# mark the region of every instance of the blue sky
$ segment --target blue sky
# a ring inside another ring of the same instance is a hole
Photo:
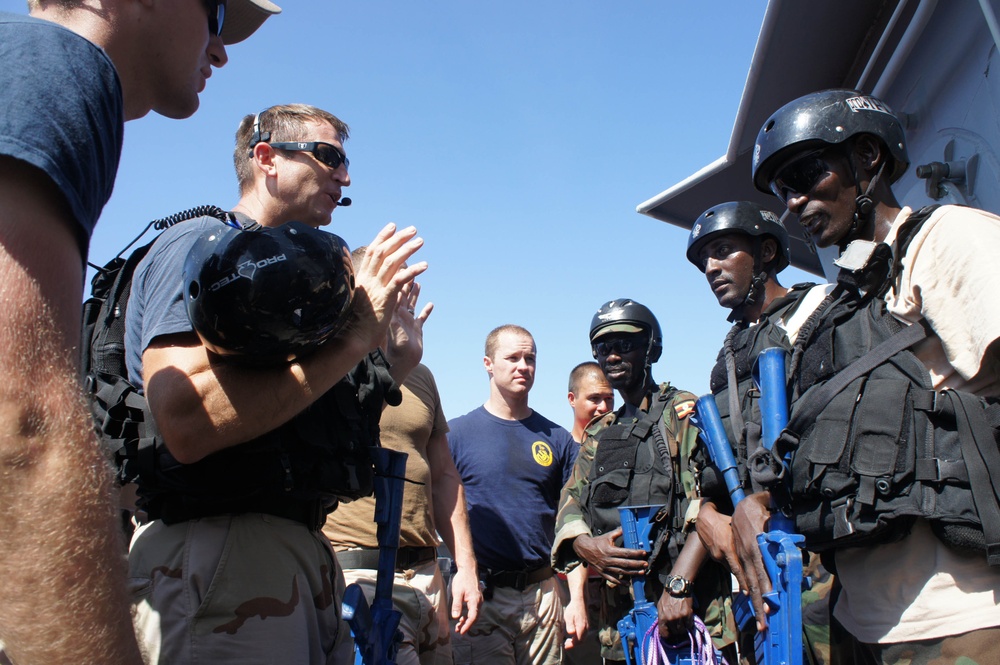
[[[637,206],[725,153],[766,4],[765,0],[627,0],[623,2],[510,0],[506,2],[315,2],[284,0],[285,10],[250,39],[229,49],[230,63],[211,77],[198,114],[180,122],[153,115],[128,124],[118,182],[93,238],[90,261],[104,264],[149,220],[206,202],[229,208],[238,200],[231,160],[234,131],[241,117],[276,103],[305,102],[328,109],[349,123],[353,207],[336,211],[331,229],[353,246],[367,243],[386,222],[416,226],[426,243],[418,256],[431,264],[422,280],[423,298],[436,304],[425,330],[425,363],[435,372],[447,417],[458,416],[484,403],[489,386],[482,362],[484,337],[496,325],[516,322],[535,333],[539,368],[529,404],[561,425],[572,426],[565,395],[568,370],[591,357],[586,333],[597,306],[612,298],[631,297],[651,307],[664,329],[664,354],[653,375],[699,395],[708,391],[708,375],[728,326],[702,275],[684,259],[687,232],[634,212]],[[24,13],[23,1],[0,0],[0,9]],[[807,277],[791,269],[781,277],[787,286]]]

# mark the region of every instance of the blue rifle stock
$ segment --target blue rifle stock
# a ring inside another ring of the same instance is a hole
[[[775,511],[769,521],[770,531],[757,536],[766,570],[772,583],[772,591],[762,595],[770,609],[764,647],[766,665],[800,665],[802,661],[802,633],[801,594],[803,582],[803,567],[800,547],[805,537],[794,533],[794,521],[779,511]],[[765,449],[770,450],[788,422],[788,406],[786,386],[786,370],[787,352],[779,348],[768,348],[759,354],[754,371],[754,379],[761,392],[759,406],[761,414],[762,440]]]
[[[355,640],[355,665],[387,665],[395,662],[402,634],[398,629],[401,613],[394,609],[392,599],[396,559],[401,521],[404,478],[407,454],[383,448],[375,448],[372,452],[375,475],[375,517],[379,547],[379,557],[375,596],[370,608],[359,584],[350,584],[345,591],[341,614],[350,627]]]
[[[621,639],[627,665],[646,665],[649,650],[644,643],[644,639],[651,631],[655,639],[659,639],[657,626],[658,617],[655,603],[646,600],[645,587],[645,576],[636,575],[631,578],[631,584],[634,602],[633,608],[617,624]],[[653,524],[653,518],[662,506],[652,505],[650,506],[624,506],[619,508],[623,534],[623,547],[630,549],[638,549],[650,553],[652,546],[650,535]],[[668,665],[700,665],[700,661],[690,657],[690,649],[685,648],[665,647]]]
[[[758,663],[766,665],[801,665],[802,658],[801,590],[803,581],[800,545],[805,537],[793,533],[793,522],[777,511],[770,520],[771,530],[757,537],[765,567],[772,584],[772,591],[763,596],[769,607],[768,630],[755,636],[755,650]],[[755,379],[761,391],[762,437],[766,448],[770,449],[787,422],[787,400],[785,386],[785,369],[786,351],[772,347],[761,353],[757,362]],[[739,482],[737,466],[713,395],[705,395],[696,402],[696,421],[713,462],[723,475],[734,506],[744,499],[744,492]],[[749,598],[740,594],[734,603],[736,618],[741,629],[746,629],[754,615]]]
[[[627,665],[646,665],[642,640],[652,626],[657,625],[657,613],[655,604],[646,600],[644,575],[636,575],[631,578],[634,606],[625,617],[618,622],[618,626]],[[643,550],[647,553],[651,551],[650,532],[653,524],[652,518],[662,506],[628,506],[619,508],[623,534],[623,547]]]

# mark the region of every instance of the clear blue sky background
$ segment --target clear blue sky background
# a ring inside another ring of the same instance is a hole
[[[728,326],[702,275],[684,259],[687,232],[634,212],[637,206],[725,153],[766,4],[765,0],[627,0],[623,2],[510,0],[504,3],[277,0],[285,8],[248,41],[229,48],[230,63],[211,77],[198,114],[180,122],[153,115],[130,123],[115,192],[100,221],[91,246],[91,262],[104,264],[149,220],[206,202],[229,208],[238,200],[231,159],[234,132],[242,116],[276,103],[305,102],[328,109],[349,123],[353,207],[336,211],[331,229],[353,246],[367,243],[386,222],[416,226],[427,243],[418,256],[431,264],[423,279],[423,298],[436,304],[425,330],[425,362],[436,375],[447,416],[455,417],[484,403],[489,389],[482,361],[484,336],[496,325],[516,322],[535,333],[539,367],[530,405],[567,428],[573,421],[566,400],[566,378],[572,366],[591,357],[587,336],[591,316],[605,300],[629,296],[651,307],[664,328],[664,354],[653,375],[699,395],[708,391],[708,374]],[[0,0],[0,9],[24,13],[23,1]],[[785,285],[806,279],[792,269],[782,277]]]

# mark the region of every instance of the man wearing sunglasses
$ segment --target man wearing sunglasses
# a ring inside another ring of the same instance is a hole
[[[552,555],[555,568],[569,572],[582,563],[597,570],[605,581],[601,596],[603,624],[598,628],[605,662],[624,662],[625,656],[616,624],[632,606],[629,577],[646,575],[647,600],[656,601],[661,635],[675,641],[686,639],[696,612],[708,626],[717,647],[734,657],[735,628],[731,613],[729,574],[722,566],[710,560],[694,529],[700,498],[698,493],[699,473],[707,462],[698,443],[697,431],[688,418],[694,408],[695,395],[654,381],[651,369],[662,353],[662,336],[659,323],[648,308],[628,298],[604,303],[592,319],[590,334],[593,354],[612,387],[619,392],[624,406],[589,426],[572,475],[562,492]],[[664,505],[652,535],[657,543],[652,554],[619,546],[622,533],[617,507],[631,505]]]
[[[778,275],[790,262],[789,235],[777,215],[751,202],[727,202],[710,208],[696,220],[689,237],[686,257],[703,273],[720,305],[729,311],[729,320],[735,324],[727,335],[712,372],[710,385],[740,468],[741,478],[747,491],[751,489],[746,467],[748,454],[760,447],[759,391],[754,389],[751,373],[756,359],[765,348],[777,347],[789,349],[803,323],[832,289],[831,285],[799,284],[786,289],[778,280]],[[808,663],[831,663],[828,595],[834,579],[822,566],[817,555],[809,559],[806,573],[811,579],[810,602],[803,607],[803,646],[809,652]],[[723,514],[714,500],[702,501],[697,523],[698,534],[715,560],[728,564],[732,571],[740,567],[734,546],[729,514]],[[742,653],[753,653],[753,630],[748,636],[741,635]]]
[[[776,194],[820,247],[840,247],[838,285],[799,333],[789,374],[793,417],[808,405],[810,390],[849,375],[848,360],[867,352],[866,337],[901,327],[900,334],[929,332],[924,340],[861,373],[858,394],[844,390],[822,401],[821,408],[848,408],[840,418],[810,416],[815,428],[807,435],[791,422],[787,433],[800,437],[799,452],[791,457],[791,478],[802,480],[803,463],[824,458],[830,463],[812,467],[812,481],[825,492],[811,502],[798,482],[793,484],[791,510],[802,530],[810,529],[806,542],[827,541],[826,561],[833,561],[843,589],[834,604],[834,616],[861,643],[854,663],[994,663],[1000,631],[1000,570],[988,565],[982,550],[961,551],[949,523],[939,510],[951,496],[958,496],[974,515],[989,507],[982,493],[973,498],[958,480],[971,457],[972,438],[962,432],[960,471],[920,472],[878,479],[876,495],[866,495],[867,475],[849,476],[854,484],[832,483],[838,457],[829,455],[828,443],[846,444],[839,457],[852,459],[844,473],[870,474],[895,456],[897,465],[911,464],[913,445],[933,464],[954,463],[955,456],[938,459],[938,447],[957,436],[955,422],[941,430],[937,416],[959,390],[979,396],[1000,396],[1000,310],[995,305],[1000,286],[995,247],[1000,246],[1000,218],[984,211],[948,205],[915,211],[898,203],[890,187],[909,166],[902,124],[891,108],[876,98],[851,90],[828,90],[804,96],[777,110],[759,131],[752,175],[757,189]],[[760,589],[768,586],[751,540],[766,524],[768,495],[760,492],[739,505],[733,517],[734,536],[749,588],[760,610]],[[911,524],[893,517],[873,519],[878,505],[902,509],[909,497],[926,497],[928,492],[938,498],[920,504]],[[932,386],[935,405],[931,411],[914,401],[926,392],[921,386]],[[824,531],[830,520],[810,521],[817,510],[831,516],[839,527],[831,534]],[[892,380],[897,387],[880,397],[876,390]],[[921,384],[899,380],[907,367]],[[867,540],[850,542],[855,533],[869,533]],[[932,444],[925,443],[928,427],[933,429]],[[857,508],[873,511],[860,520]],[[840,436],[849,426],[856,434]]]
[[[0,120],[0,258],[5,308],[0,320],[0,363],[5,369],[0,466],[5,469],[0,488],[0,531],[0,639],[15,662],[140,662],[130,623],[119,532],[109,476],[80,395],[77,362],[83,270],[90,236],[114,185],[126,122],[153,112],[176,119],[192,115],[212,69],[227,64],[226,46],[249,37],[278,7],[265,0],[250,0],[131,3],[118,0],[29,0],[30,17],[0,13],[0,86],[7,104]],[[45,530],[57,515],[61,534]]]
[[[344,577],[321,527],[337,496],[364,493],[353,470],[361,467],[338,442],[345,436],[355,451],[372,444],[371,420],[381,414],[383,390],[392,393],[378,347],[384,345],[392,379],[399,384],[420,360],[422,324],[431,309],[415,314],[411,298],[399,296],[427,266],[423,262],[403,265],[422,244],[414,228],[384,227],[354,267],[355,286],[348,323],[310,355],[280,366],[251,366],[228,362],[206,350],[188,318],[181,274],[190,249],[205,232],[225,227],[214,217],[181,222],[162,233],[136,268],[126,319],[126,359],[131,383],[142,388],[159,431],[157,459],[177,460],[155,467],[155,475],[138,480],[148,520],[136,530],[129,553],[138,631],[154,661],[164,663],[229,662],[349,663],[353,646],[347,626],[339,619]],[[295,221],[317,228],[328,225],[350,182],[344,145],[349,129],[338,117],[316,107],[295,104],[272,107],[243,119],[237,131],[234,159],[241,196],[232,213],[245,228],[255,223],[271,228]],[[238,480],[264,472],[264,477],[286,480],[263,487],[245,487]],[[340,389],[348,377],[363,376],[346,394]],[[227,468],[225,483],[211,470]],[[386,343],[390,319],[396,327]]]

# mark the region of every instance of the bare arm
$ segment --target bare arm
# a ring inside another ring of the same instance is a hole
[[[689,596],[684,598],[674,598],[665,588],[657,604],[659,632],[662,637],[677,639],[686,635],[693,623],[693,598]],[[670,576],[678,575],[693,582],[702,564],[708,556],[708,551],[696,533],[690,533],[670,572]]]
[[[16,160],[0,157],[0,362],[5,375],[0,387],[0,557],[0,632],[12,661],[27,663],[141,663],[133,632],[126,589],[125,547],[116,518],[116,500],[110,470],[99,449],[79,385],[77,355],[80,327],[82,264],[70,214],[62,207],[62,196],[45,176]]]
[[[479,589],[477,565],[474,554],[463,485],[450,453],[446,435],[442,432],[434,432],[428,444],[428,457],[433,487],[433,505],[435,524],[439,533],[454,558],[457,570],[452,582],[452,600],[451,617],[458,620],[456,630],[464,635],[476,620],[483,599]],[[466,609],[466,616],[462,616],[463,605]]]
[[[350,320],[339,335],[299,362],[275,368],[248,367],[221,362],[207,352],[193,333],[155,338],[143,354],[143,374],[147,399],[168,448],[179,462],[192,463],[213,452],[251,440],[286,423],[326,392],[370,352],[383,343],[402,288],[427,268],[424,262],[405,268],[399,268],[422,244],[411,227],[395,234],[393,225],[388,225],[374,240],[356,270],[356,287]]]
[[[570,599],[564,610],[564,617],[566,628],[566,639],[565,648],[573,648],[585,638],[589,627],[587,612],[587,589],[588,569],[584,566],[578,566],[566,574]]]

